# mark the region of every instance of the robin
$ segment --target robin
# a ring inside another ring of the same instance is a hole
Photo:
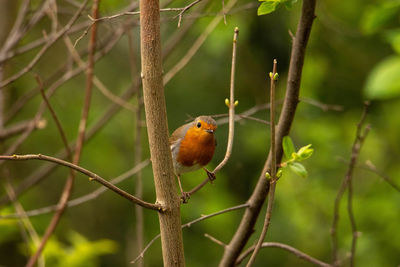
[[[183,191],[180,179],[180,174],[193,171],[203,168],[206,172],[210,180],[215,180],[215,175],[203,167],[210,162],[214,154],[216,143],[214,133],[217,127],[216,121],[209,116],[199,116],[193,121],[183,125],[175,130],[169,139],[170,148],[171,150],[174,168],[175,173],[178,179],[179,185],[182,195],[183,202],[186,203],[191,194]]]

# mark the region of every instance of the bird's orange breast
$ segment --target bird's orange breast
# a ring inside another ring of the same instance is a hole
[[[213,156],[215,149],[215,142],[214,135],[203,130],[193,127],[189,128],[186,134],[181,142],[177,159],[178,162],[185,166],[192,166],[196,164],[203,166],[210,162]]]

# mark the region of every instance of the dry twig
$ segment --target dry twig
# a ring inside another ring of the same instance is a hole
[[[367,114],[369,103],[365,101],[365,105],[360,121],[357,126],[356,136],[353,144],[352,149],[351,157],[347,172],[345,177],[342,182],[334,202],[334,207],[333,220],[331,229],[332,245],[332,261],[333,265],[338,265],[338,252],[337,229],[339,218],[339,213],[340,203],[344,193],[347,188],[348,190],[348,195],[347,208],[352,230],[352,241],[350,255],[350,266],[354,266],[354,259],[356,247],[357,238],[359,234],[357,231],[357,229],[352,206],[352,194],[353,196],[352,182],[353,172],[357,162],[361,147],[370,129],[370,125],[368,125],[363,129],[364,122]]]

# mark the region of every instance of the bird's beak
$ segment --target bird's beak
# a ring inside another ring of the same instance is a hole
[[[211,129],[206,129],[208,130],[204,130],[209,133],[213,133],[215,131]]]

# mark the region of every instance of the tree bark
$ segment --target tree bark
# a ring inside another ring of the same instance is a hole
[[[277,162],[280,162],[283,153],[281,144],[283,137],[289,134],[291,125],[293,121],[297,105],[299,101],[298,97],[299,95],[301,77],[304,60],[305,52],[313,21],[315,17],[314,13],[315,9],[316,0],[304,0],[299,23],[297,28],[296,35],[293,40],[290,64],[289,68],[286,93],[284,103],[277,128],[276,135],[276,141],[277,147],[276,156]],[[271,158],[271,154],[269,154],[256,186],[248,201],[249,206],[246,210],[243,216],[240,224],[230,243],[225,248],[224,254],[220,262],[219,266],[234,266],[236,260],[246,244],[251,235],[254,231],[254,227],[263,204],[269,191],[269,181],[265,178],[265,174],[269,169]]]
[[[144,103],[146,119],[155,186],[157,198],[157,202],[163,206],[163,211],[159,212],[159,219],[162,247],[164,266],[185,266],[180,215],[180,201],[176,187],[171,154],[169,145],[166,108],[163,84],[160,27],[159,0],[142,0],[140,3],[140,23],[141,45],[141,60]]]

